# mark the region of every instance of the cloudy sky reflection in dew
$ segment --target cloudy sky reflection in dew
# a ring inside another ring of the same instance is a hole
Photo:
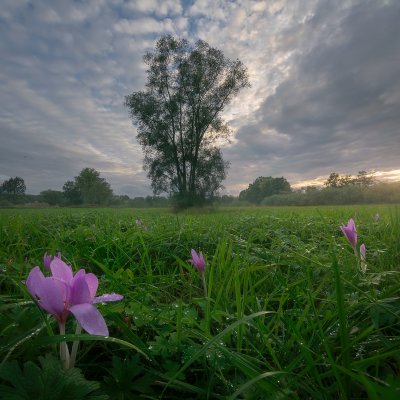
[[[400,1],[344,0],[330,2],[323,0],[230,1],[206,0],[148,0],[134,1],[112,0],[61,1],[39,0],[3,0],[0,9],[0,47],[2,60],[0,64],[0,181],[16,176],[24,177],[28,193],[36,194],[45,189],[59,190],[85,167],[95,168],[110,183],[116,194],[127,194],[132,197],[151,194],[150,183],[142,169],[142,150],[135,140],[136,132],[123,105],[124,96],[144,87],[146,75],[142,54],[153,49],[158,38],[167,33],[193,41],[199,38],[222,50],[227,57],[240,59],[248,66],[252,87],[241,92],[224,113],[233,133],[231,142],[223,145],[224,158],[231,162],[225,193],[236,194],[259,176],[285,176],[293,186],[321,182],[332,172],[355,174],[360,170],[376,170],[379,178],[400,179],[400,23]]]

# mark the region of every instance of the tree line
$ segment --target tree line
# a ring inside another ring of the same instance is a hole
[[[26,186],[23,178],[17,176],[4,181],[0,186],[0,206],[6,207],[11,205],[18,204],[34,203],[51,206],[114,206],[137,207],[165,207],[169,205],[168,199],[164,197],[154,196],[139,197],[131,198],[126,195],[115,195],[110,185],[105,179],[101,177],[99,172],[92,168],[84,168],[73,180],[69,180],[64,183],[61,191],[49,189],[41,192],[37,195],[26,194]]]
[[[371,173],[360,171],[354,178],[349,175],[340,175],[335,172],[331,173],[325,182],[323,187],[307,186],[296,190],[292,189],[289,182],[283,177],[259,177],[237,196],[225,195],[216,195],[208,200],[207,205],[239,206],[250,205],[272,206],[281,205],[324,205],[347,204],[380,203],[400,203],[400,182],[392,183],[377,182]],[[11,178],[0,185],[0,206],[8,206],[13,204],[36,203],[51,206],[117,206],[143,208],[152,207],[175,207],[175,201],[174,197],[151,196],[130,198],[126,195],[114,195],[110,185],[95,169],[85,168],[72,180],[65,182],[61,191],[48,189],[37,195],[25,194],[26,188],[24,180],[20,177]]]
[[[343,175],[333,172],[329,175],[325,182],[323,187],[311,186],[307,186],[291,192],[275,194],[264,198],[260,203],[261,205],[272,206],[280,206],[337,205],[364,204],[395,203],[400,203],[400,182],[395,182],[391,183],[385,182],[378,182],[371,173],[364,170],[359,172],[355,177],[348,174]]]

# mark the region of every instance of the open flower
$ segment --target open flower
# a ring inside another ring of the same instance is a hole
[[[108,336],[109,332],[103,317],[93,304],[100,302],[116,301],[121,300],[123,296],[116,294],[111,294],[95,297],[98,286],[98,278],[92,273],[86,273],[84,269],[79,270],[74,276],[71,266],[65,263],[58,257],[54,257],[50,263],[51,277],[45,277],[38,266],[34,267],[29,274],[26,283],[29,292],[38,302],[41,308],[54,316],[58,322],[60,327],[60,332],[64,328],[69,313],[72,313],[84,330],[90,334],[95,335]]]
[[[201,273],[204,273],[205,269],[205,261],[202,252],[198,255],[196,251],[193,249],[191,250],[192,258],[192,259],[188,261],[197,268],[196,269]]]
[[[347,225],[341,225],[340,228],[347,239],[353,248],[356,251],[357,237],[356,227],[353,219],[350,219]]]

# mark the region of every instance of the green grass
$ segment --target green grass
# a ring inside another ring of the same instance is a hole
[[[74,336],[73,317],[69,319],[67,341],[81,340],[76,372],[83,398],[145,399],[360,399],[397,399],[400,394],[400,209],[395,206],[346,206],[348,207],[258,208],[190,211],[176,215],[167,210],[93,209],[0,210],[0,311],[2,316],[0,322],[0,393],[16,399],[32,397],[32,385],[22,372],[35,367],[43,383],[55,366],[59,343],[65,339],[57,334],[57,324],[35,305],[28,294],[24,282],[31,268],[42,263],[44,252],[62,251],[63,259],[76,269],[83,268],[98,274],[100,283],[98,293],[116,292],[124,295],[123,302],[98,305],[108,324],[111,337],[102,340],[86,335]],[[360,244],[364,242],[367,249],[367,274],[362,273],[351,248],[338,228],[352,217],[356,222]],[[205,254],[208,294],[205,298],[201,280],[195,268],[188,263],[191,247]],[[60,367],[57,377],[59,384],[71,385],[71,379]],[[11,369],[22,375],[18,381],[5,373]],[[144,230],[134,224],[137,216],[146,224]],[[381,215],[378,222],[372,218],[377,212]],[[40,398],[57,398],[42,394]]]

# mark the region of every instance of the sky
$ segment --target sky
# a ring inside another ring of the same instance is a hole
[[[285,177],[294,187],[324,182],[331,172],[353,175],[362,170],[374,171],[379,179],[400,180],[400,0],[272,0],[264,1],[242,0],[233,1],[213,0],[2,0],[0,10],[0,182],[15,176],[23,177],[29,194],[37,194],[46,189],[61,190],[64,183],[78,175],[83,168],[94,168],[108,181],[116,194],[125,194],[131,197],[151,195],[150,182],[142,168],[143,152],[136,140],[136,130],[123,103],[126,96],[145,87],[146,69],[142,55],[153,50],[158,39],[165,33],[194,42],[200,38],[219,49],[230,59],[239,59],[247,66],[251,88],[243,89],[222,114],[232,131],[231,141],[222,145],[224,160],[231,162],[223,193],[237,195],[259,176]]]

